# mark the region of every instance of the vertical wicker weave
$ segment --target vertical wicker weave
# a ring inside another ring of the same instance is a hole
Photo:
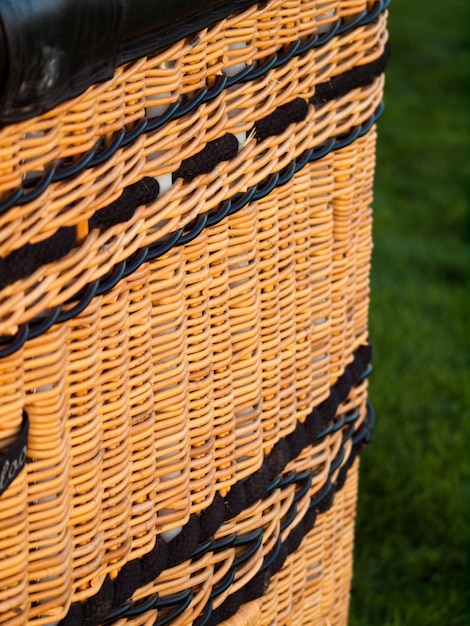
[[[388,53],[385,0],[272,0],[235,12],[192,35],[116,68],[113,77],[40,114],[0,128],[0,624],[84,624],[210,626],[304,625],[347,625],[359,450],[369,439],[373,418],[367,403],[369,273],[376,121],[381,111],[384,67]]]

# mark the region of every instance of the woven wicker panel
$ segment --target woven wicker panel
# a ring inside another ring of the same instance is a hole
[[[261,598],[242,605],[232,618],[220,622],[221,626],[271,626],[285,624],[308,626],[329,622],[333,626],[345,625],[347,621],[351,577],[352,573],[352,554],[355,511],[357,495],[357,478],[358,462],[350,470],[345,485],[335,498],[333,506],[318,518],[314,528],[306,536],[297,550],[287,557],[282,569],[272,578],[266,592]],[[114,622],[116,626],[128,624],[147,626],[153,625],[158,617],[157,611],[149,610],[131,619],[122,619]],[[185,615],[179,623],[189,623]]]
[[[224,626],[271,626],[285,624],[300,626],[310,626],[314,624],[329,624],[336,626],[347,624],[352,566],[354,524],[357,493],[357,463],[351,469],[344,487],[337,495],[331,509],[320,516],[315,525],[297,550],[288,557],[281,571],[273,577],[267,591],[262,598],[243,605],[233,617],[220,624]]]
[[[353,438],[345,438],[346,429],[338,429],[316,446],[307,446],[298,458],[287,466],[284,473],[286,480],[277,488],[270,489],[268,496],[220,527],[214,538],[213,549],[165,571],[156,580],[136,592],[128,609],[131,616],[118,618],[120,611],[110,612],[109,621],[118,624],[156,624],[165,622],[190,624],[197,623],[219,624],[224,613],[231,612],[248,585],[253,596],[262,590],[263,594],[255,605],[258,623],[319,623],[326,618],[335,624],[346,624],[352,564],[353,527],[357,486],[357,464],[353,463],[344,486],[335,493],[334,501],[325,487],[334,484],[342,465],[332,461],[342,457],[344,465],[353,462]],[[286,554],[279,570],[279,544],[287,545],[296,528],[311,514],[315,507],[320,511],[312,529],[293,552]],[[364,398],[366,387],[363,383],[338,413],[349,414],[356,408],[359,416],[355,425],[357,433],[365,416]],[[152,598],[163,608],[146,609]],[[318,499],[321,493],[328,493],[328,498]],[[270,569],[265,566],[266,561],[273,563]],[[307,622],[314,614],[317,621]],[[232,619],[236,622],[239,617],[236,613]]]
[[[68,141],[77,141],[84,131],[92,133],[94,143],[81,145],[75,160],[70,160],[65,138],[59,141],[57,150],[49,143],[50,135],[56,138],[56,130],[40,130],[46,122],[42,117],[0,130],[0,151],[2,162],[0,189],[4,189],[4,206],[21,201],[14,211],[0,210],[0,255],[4,256],[27,245],[50,239],[60,227],[76,227],[77,241],[61,264],[46,263],[25,280],[6,286],[0,297],[0,334],[13,334],[19,324],[26,322],[45,309],[61,305],[89,282],[105,275],[117,263],[126,259],[138,249],[191,222],[194,217],[215,208],[223,201],[259,183],[270,174],[281,169],[303,152],[368,120],[381,102],[382,82],[380,78],[319,107],[311,107],[294,136],[292,129],[261,142],[253,137],[245,142],[235,158],[220,164],[217,168],[185,185],[178,179],[168,192],[146,207],[141,207],[127,223],[113,226],[100,233],[95,230],[88,234],[88,222],[96,212],[118,198],[124,188],[140,180],[143,175],[158,176],[176,173],[183,160],[224,134],[255,130],[254,124],[298,96],[307,101],[314,97],[316,86],[349,69],[372,62],[383,54],[386,38],[385,19],[383,15],[365,26],[350,29],[342,36],[332,37],[324,46],[316,47],[267,72],[262,78],[224,89],[208,103],[190,108],[190,112],[150,132],[140,132],[147,125],[146,112],[155,115],[154,103],[145,96],[144,84],[160,66],[160,91],[170,75],[180,75],[180,61],[167,70],[168,57],[139,61],[143,78],[137,81],[127,78],[122,85],[117,74],[113,93],[142,86],[143,94],[138,97],[140,118],[119,116],[118,131],[105,115],[100,133],[87,118],[78,117],[79,127],[69,127],[63,117],[73,111],[73,103],[68,104],[66,114],[57,110],[45,116],[54,127],[66,128]],[[95,108],[92,104],[99,93],[107,106],[109,96],[101,85],[94,97],[88,93],[79,99],[88,116]],[[29,136],[39,157],[48,161],[39,165],[27,149],[23,155],[19,138]],[[141,133],[124,148],[119,147],[127,128],[129,135]],[[269,3],[274,15],[281,14],[280,2]],[[114,115],[120,110],[115,101],[109,104]],[[292,41],[298,43],[302,31],[292,34]],[[156,99],[160,107],[168,104],[163,96]],[[36,183],[35,172],[39,175],[45,170],[42,181]],[[99,166],[90,167],[94,152]],[[198,94],[198,85],[191,84],[191,93]],[[3,154],[15,150],[15,159]],[[305,5],[317,3],[299,2],[299,11]],[[105,129],[106,135],[102,142],[97,141]],[[177,90],[172,101],[183,95]],[[264,11],[257,19],[264,23]],[[315,28],[315,22],[309,21],[309,29]],[[169,59],[178,52],[172,49]],[[195,67],[191,56],[188,65]],[[185,58],[186,49],[178,53]],[[9,169],[16,175],[10,179]],[[62,160],[54,161],[60,153]]]
[[[352,556],[355,510],[357,494],[357,462],[351,469],[344,487],[337,495],[331,509],[319,516],[314,528],[306,536],[297,550],[287,557],[282,569],[272,578],[266,592],[261,598],[242,605],[232,618],[220,622],[221,626],[271,626],[285,624],[308,626],[315,624],[329,623],[334,626],[347,624],[350,587],[352,572]],[[153,625],[158,617],[157,611],[150,610],[130,619],[122,619],[115,622],[116,626],[125,624],[142,625]],[[183,615],[180,623],[189,623],[187,615]]]
[[[355,479],[351,465],[368,432],[364,370],[368,363],[368,312],[372,190],[377,119],[381,111],[384,65],[388,54],[385,1],[345,0],[273,0],[235,15],[166,50],[116,69],[113,79],[40,116],[0,130],[0,624],[154,623],[208,626],[228,619],[230,624],[317,623],[345,624],[350,575]],[[248,598],[246,588],[266,590],[265,597]],[[300,548],[292,549],[301,528],[308,533]],[[14,461],[8,457],[23,440]],[[287,550],[283,563],[275,550]]]

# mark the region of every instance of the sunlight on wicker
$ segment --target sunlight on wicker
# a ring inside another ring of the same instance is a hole
[[[368,311],[376,121],[380,113],[384,81],[380,64],[387,53],[386,12],[369,0],[272,0],[231,15],[190,38],[116,69],[112,80],[89,87],[83,94],[42,115],[0,128],[0,486],[0,623],[11,625],[93,624],[258,626],[263,625],[346,626],[349,603],[359,447],[368,439],[367,382],[358,367],[367,368],[361,352],[368,344]],[[21,432],[27,434],[27,447],[11,460]]]

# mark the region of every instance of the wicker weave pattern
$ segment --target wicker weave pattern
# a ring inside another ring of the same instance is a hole
[[[260,599],[243,606],[235,616],[224,622],[220,626],[277,626],[288,624],[299,626],[310,626],[316,624],[329,624],[333,626],[347,625],[349,599],[352,570],[352,550],[357,488],[357,464],[350,471],[346,484],[336,497],[332,509],[319,517],[314,528],[306,537],[300,548],[288,558],[281,572],[274,577],[266,594]]]
[[[371,214],[369,209],[375,136],[373,132],[299,172],[288,184],[202,234],[193,242],[170,252],[153,263],[146,264],[107,295],[95,299],[81,316],[27,343],[23,350],[2,361],[2,437],[7,445],[19,427],[24,402],[31,420],[27,468],[2,497],[4,532],[13,564],[1,570],[8,588],[2,591],[3,611],[21,597],[21,604],[38,623],[48,623],[51,617],[39,618],[50,607],[92,595],[106,574],[151,549],[157,533],[179,527],[210,502],[215,490],[223,490],[259,468],[263,453],[321,401],[351,358],[353,350],[367,339],[367,304]],[[27,574],[23,565],[31,553]],[[33,606],[38,600],[51,604]]]
[[[336,498],[332,509],[319,517],[314,529],[309,533],[297,551],[288,557],[282,570],[272,580],[267,592],[262,598],[243,605],[233,617],[223,622],[220,626],[275,626],[285,624],[308,626],[329,622],[333,626],[339,626],[347,623],[347,611],[352,568],[352,548],[357,488],[357,473],[358,467],[357,461],[355,466],[351,469],[346,484]],[[117,620],[114,626],[124,626],[128,624],[135,626],[153,626],[158,616],[157,610],[149,610],[134,618]],[[184,614],[180,623],[189,624],[188,615]],[[178,572],[174,575],[181,580],[182,574]],[[202,575],[201,585],[205,582]],[[206,574],[206,581],[211,576]],[[202,571],[205,564],[201,564]]]
[[[376,135],[373,121],[382,99],[383,76],[321,105],[311,103],[317,86],[347,71],[380,58],[386,45],[386,12],[359,26],[352,18],[377,6],[366,0],[273,0],[230,18],[161,53],[118,69],[113,79],[42,116],[0,130],[0,258],[56,235],[65,225],[77,233],[72,251],[0,289],[0,347],[55,309],[72,310],[81,291],[142,250],[185,227],[299,160],[302,164],[291,177],[199,233],[151,260],[143,260],[113,285],[91,298],[86,308],[18,343],[8,356],[0,358],[0,455],[15,442],[26,410],[30,422],[26,466],[0,496],[0,624],[54,624],[65,617],[72,603],[94,598],[108,577],[114,581],[124,566],[150,553],[162,536],[166,542],[189,521],[260,468],[266,455],[321,403],[367,340],[372,189]],[[324,513],[304,543],[301,555],[289,556],[264,597],[242,607],[226,625],[345,623],[351,566],[352,525],[356,484],[354,469],[330,512]],[[287,483],[218,528],[216,539],[263,529],[263,541],[236,571],[233,582],[214,599],[214,611],[253,578],[279,537],[284,541],[327,481],[339,475],[332,465],[343,448],[346,459],[352,446],[339,427],[302,452],[283,473],[312,471],[311,485],[297,505],[296,515],[282,529],[280,524],[299,489]],[[92,215],[118,198],[123,189],[147,176],[162,179],[216,138],[248,132],[237,154],[189,181],[179,177],[153,201],[138,207],[130,219],[101,230],[89,228]],[[238,547],[230,546],[175,565],[134,594],[132,602],[194,590],[190,603],[174,623],[188,626],[205,612],[211,592],[241,555]],[[298,98],[308,107],[306,118],[261,141],[253,132],[257,122]],[[304,153],[363,125],[368,131],[317,160],[301,161]],[[357,430],[365,418],[367,382],[361,382],[340,407],[340,414],[358,413]],[[149,624],[168,615],[158,607],[139,615],[113,618],[115,624]],[[217,87],[224,73],[259,63],[259,75]],[[322,33],[325,43],[296,54],[297,46]],[[271,54],[286,60],[268,69]],[[327,37],[339,22],[344,30]],[[213,98],[197,99],[214,89]]]
[[[165,620],[170,612],[178,614],[175,596],[184,597],[186,592],[193,592],[191,603],[174,621],[190,625],[205,611],[212,590],[221,585],[237,559],[241,564],[235,569],[235,578],[225,590],[212,599],[212,609],[216,609],[253,579],[263,564],[263,559],[273,548],[280,537],[284,542],[301,519],[306,515],[311,498],[320,493],[331,473],[331,462],[338,456],[344,432],[340,429],[317,445],[305,449],[297,460],[289,464],[284,473],[287,477],[292,472],[312,474],[313,478],[309,488],[299,498],[295,484],[287,484],[271,491],[269,497],[246,510],[241,514],[223,525],[215,536],[215,541],[235,535],[248,537],[264,528],[262,539],[255,550],[250,550],[253,540],[213,552],[206,552],[201,557],[166,570],[157,580],[136,592],[132,601],[143,603],[151,597],[167,598],[171,609],[151,610],[147,617],[151,622]],[[321,535],[324,542],[311,547],[311,553],[296,553],[299,580],[297,585],[280,592],[280,603],[277,607],[279,623],[283,623],[290,608],[289,593],[298,594],[303,590],[306,594],[304,611],[311,601],[318,615],[332,616],[332,623],[343,623],[351,573],[353,508],[356,488],[355,471],[354,467],[345,492],[339,491],[332,509],[321,514],[312,534],[316,542]],[[366,415],[364,402],[366,387],[365,382],[340,409],[339,414],[359,410],[358,426]],[[293,561],[286,560],[287,572],[283,569],[271,579],[272,602],[286,582],[283,577],[290,578]],[[139,615],[115,623],[139,623],[143,616]],[[266,613],[272,612],[276,605],[270,606],[269,592],[262,604],[267,603]],[[344,447],[344,458],[349,457],[351,442],[348,438]],[[295,498],[297,500],[294,517],[288,516]],[[329,526],[325,529],[321,522],[323,514],[327,517]],[[335,577],[345,577],[340,585],[335,585]],[[319,603],[314,593],[323,596]],[[324,558],[330,551],[336,556]],[[331,474],[334,482],[338,469]],[[340,503],[339,510],[335,508],[337,499]]]
[[[336,497],[333,507],[319,517],[315,526],[302,543],[298,550],[288,557],[281,571],[272,578],[267,591],[261,598],[242,606],[233,617],[223,622],[223,626],[269,626],[285,624],[304,626],[326,623],[337,626],[346,624],[352,571],[352,554],[357,484],[357,461],[349,473],[346,484]],[[198,583],[198,592],[195,600],[181,616],[179,623],[192,625],[211,589],[224,575],[224,567],[215,573],[224,560],[220,555],[217,561],[201,561],[194,567],[175,569],[151,591],[159,590],[164,593],[179,593],[196,579]],[[165,617],[165,612],[150,610],[132,618],[124,618],[114,622],[115,626],[134,625],[152,625]],[[275,521],[281,510],[287,507],[292,494],[273,494],[265,524],[271,524],[273,536],[276,534]],[[261,564],[260,556],[256,553],[246,567],[246,575],[250,576],[249,568]],[[253,519],[247,529],[256,528],[261,519]],[[236,556],[228,549],[224,555],[230,561]],[[192,581],[188,580],[188,573],[192,574]]]
[[[81,241],[60,265],[51,264],[40,269],[29,278],[7,287],[0,296],[0,334],[13,334],[18,326],[47,309],[61,304],[80,290],[86,283],[106,274],[114,264],[127,258],[136,250],[187,224],[202,212],[211,210],[224,200],[260,181],[269,174],[280,169],[305,150],[366,120],[377,108],[381,100],[382,80],[378,79],[369,87],[354,91],[318,110],[311,107],[307,117],[294,132],[290,129],[281,136],[259,143],[252,139],[246,142],[235,159],[219,165],[214,171],[185,186],[180,179],[154,203],[137,211],[130,223],[118,225],[101,234],[94,231],[88,234],[87,222],[96,210],[116,199],[121,189],[146,175],[158,176],[176,171],[184,158],[199,151],[206,143],[228,132],[250,131],[255,121],[268,114],[297,95],[308,98],[314,94],[315,84],[357,64],[358,57],[364,63],[380,56],[386,40],[384,16],[365,28],[352,30],[349,36],[333,38],[327,46],[332,48],[328,55],[323,48],[314,49],[307,55],[293,59],[285,65],[268,73],[263,80],[244,84],[221,93],[219,97],[185,117],[175,121],[119,150],[99,167],[83,171],[71,180],[50,184],[38,198],[0,217],[0,255],[51,236],[63,225],[76,226]],[[40,154],[55,154],[50,145],[41,144]],[[92,255],[97,262],[91,268],[88,260]],[[12,150],[12,137],[7,137],[8,150]],[[22,179],[22,166],[18,165],[15,170]],[[338,54],[339,46],[350,53]],[[124,118],[120,127],[133,121]],[[27,162],[28,171],[37,167]],[[145,67],[141,70],[152,74],[151,69]],[[140,114],[145,115],[145,108],[141,105]],[[10,127],[3,132],[13,132]]]

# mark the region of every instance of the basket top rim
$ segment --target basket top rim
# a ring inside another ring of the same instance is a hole
[[[110,79],[117,67],[165,48],[227,17],[231,14],[256,4],[255,0],[0,0],[0,127],[18,122],[46,112],[63,102],[79,95],[92,85]]]

